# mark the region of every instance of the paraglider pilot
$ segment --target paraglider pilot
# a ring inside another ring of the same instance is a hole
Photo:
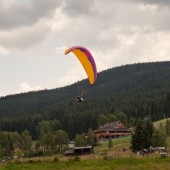
[[[77,102],[83,102],[84,100],[82,97],[78,96],[76,98]]]

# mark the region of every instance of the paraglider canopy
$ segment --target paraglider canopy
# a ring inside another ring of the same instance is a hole
[[[97,70],[95,62],[93,57],[89,50],[84,47],[80,46],[75,46],[70,48],[65,51],[65,55],[66,55],[71,52],[73,52],[79,60],[83,67],[84,67],[84,71],[85,70],[89,80],[90,84],[94,84],[96,82],[97,76]]]

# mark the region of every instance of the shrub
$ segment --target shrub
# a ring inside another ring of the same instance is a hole
[[[60,159],[56,157],[52,160],[55,162],[58,162],[59,160]]]

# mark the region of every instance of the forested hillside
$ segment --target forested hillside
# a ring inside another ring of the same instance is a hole
[[[78,133],[87,132],[89,128],[93,129],[97,129],[99,115],[104,115],[109,118],[112,114],[112,120],[115,114],[123,112],[127,117],[124,121],[129,126],[133,125],[139,119],[141,119],[150,115],[153,121],[158,120],[166,116],[170,116],[170,62],[157,62],[155,63],[146,63],[127,65],[106,70],[98,74],[97,80],[94,86],[90,86],[88,80],[83,80],[74,84],[65,87],[21,94],[12,95],[0,98],[0,131],[16,131],[21,132],[26,129],[30,131],[32,136],[35,138],[37,137],[36,126],[44,120],[56,122],[55,129],[61,129],[66,130],[70,138],[72,138]],[[84,93],[85,102],[77,103],[75,99],[76,95],[81,92]]]

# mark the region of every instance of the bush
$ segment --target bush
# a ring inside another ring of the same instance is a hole
[[[60,159],[56,157],[52,160],[55,162],[58,162],[59,160]]]
[[[34,161],[33,160],[29,160],[28,163],[34,163]]]

